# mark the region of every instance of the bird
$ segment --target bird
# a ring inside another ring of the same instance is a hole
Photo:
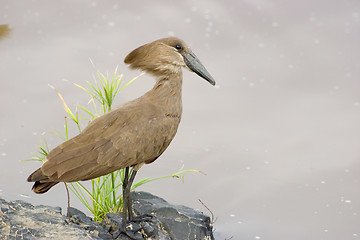
[[[143,165],[152,163],[165,151],[173,139],[178,129],[182,113],[182,69],[185,68],[195,73],[213,85],[215,85],[215,81],[197,57],[183,40],[176,37],[167,37],[142,45],[128,54],[124,61],[132,69],[138,69],[152,75],[156,80],[154,87],[140,97],[120,105],[109,112],[96,118],[78,135],[64,142],[49,152],[45,163],[28,177],[27,182],[35,182],[32,189],[35,193],[40,194],[44,193],[60,182],[68,182],[85,181],[99,177],[120,169],[125,169],[125,179],[123,183],[123,189],[124,205],[123,209],[124,219],[128,221],[132,219],[132,209],[129,195],[131,186],[137,172]],[[130,177],[129,167],[134,167]]]

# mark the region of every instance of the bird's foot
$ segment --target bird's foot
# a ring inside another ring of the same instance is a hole
[[[129,239],[134,240],[144,240],[144,238],[140,231],[136,231],[133,229],[131,229],[127,227],[126,228],[121,230],[116,234],[112,235],[116,238],[114,239],[126,239],[125,236]],[[131,227],[130,225],[129,227]]]
[[[126,239],[126,236],[128,239],[135,240],[143,240],[144,238],[142,234],[141,233],[141,228],[140,224],[137,223],[127,222],[124,229],[124,227],[121,227],[118,231],[113,233],[114,239]]]
[[[113,233],[114,238],[116,239],[118,238],[123,239],[125,236],[132,240],[141,240],[146,239],[143,235],[142,230],[141,232],[142,228],[145,231],[146,235],[151,235],[151,234],[153,230],[148,223],[155,223],[156,222],[154,216],[150,214],[145,214],[143,215],[136,216],[131,219],[131,220],[126,222],[125,227],[121,227],[117,232]]]
[[[131,218],[130,222],[134,222],[138,223],[143,222],[153,222],[155,216],[153,214],[149,213],[145,214],[132,217],[132,220]]]

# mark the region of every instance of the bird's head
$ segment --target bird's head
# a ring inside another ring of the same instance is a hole
[[[139,69],[157,76],[173,74],[180,72],[182,67],[184,67],[194,72],[206,80],[213,85],[215,85],[215,81],[196,56],[190,49],[185,42],[178,38],[174,37],[167,37],[144,45],[137,48],[127,55],[124,61],[126,64],[130,64],[131,69]]]

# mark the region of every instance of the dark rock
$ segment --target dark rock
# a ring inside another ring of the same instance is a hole
[[[210,222],[210,218],[199,211],[190,208],[185,206],[177,205],[171,205],[163,199],[146,192],[132,192],[130,196],[133,202],[133,209],[137,217],[131,222],[127,224],[126,234],[121,232],[122,220],[122,214],[108,213],[102,224],[111,226],[110,231],[115,239],[120,239],[185,239],[214,239],[212,231],[212,227]]]
[[[29,203],[19,200],[8,202],[0,198],[0,239],[26,239],[30,240],[34,239],[113,239],[111,235],[98,224],[91,221],[91,219],[81,212],[73,209],[74,216],[70,220],[65,216],[61,215],[61,208],[57,207],[42,206],[34,206]]]
[[[214,239],[212,232],[212,228],[209,217],[196,210],[183,206],[172,205],[168,203],[163,199],[145,192],[132,192],[130,197],[133,201],[133,207],[135,216],[132,221],[127,223],[126,234],[122,230],[122,213],[108,213],[101,224],[96,223],[82,212],[74,208],[70,208],[70,212],[71,218],[61,215],[61,208],[41,205],[35,206],[24,201],[19,200],[8,202],[0,198],[0,239],[26,239],[30,240],[35,239],[115,239],[126,240],[130,239],[134,240],[153,239],[165,240],[178,239],[184,240],[197,239],[205,239],[210,240]]]
[[[35,209],[42,209],[47,212],[49,213],[53,213],[57,214],[56,213],[61,215],[62,213],[62,211],[60,207],[54,207],[42,205],[37,205],[39,206],[35,206]]]

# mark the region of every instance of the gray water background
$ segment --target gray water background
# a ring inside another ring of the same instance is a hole
[[[48,84],[56,87],[73,110],[77,104],[85,106],[90,98],[70,82],[86,85],[86,81],[92,81],[94,72],[89,57],[100,71],[112,73],[117,65],[127,81],[138,75],[138,71],[131,71],[122,63],[126,54],[140,45],[163,37],[175,35],[185,40],[219,84],[215,88],[194,74],[184,70],[183,103],[183,118],[177,135],[168,150],[154,163],[142,168],[137,178],[165,176],[182,168],[201,170],[207,174],[186,173],[184,183],[177,179],[167,179],[147,184],[140,189],[160,196],[175,204],[182,204],[208,212],[197,199],[202,200],[216,216],[215,235],[217,239],[337,239],[359,239],[360,229],[359,179],[360,175],[360,4],[358,0],[336,1],[281,1],[250,0],[228,1],[79,1],[47,1],[43,0],[21,1],[1,0],[0,24],[9,24],[12,29],[11,35],[0,42],[0,195],[8,200],[23,199],[32,203],[66,207],[65,188],[60,184],[44,195],[35,195],[25,178],[41,164],[34,162],[20,162],[35,153],[43,132],[63,129],[65,112],[56,92]],[[139,96],[152,87],[154,80],[148,76],[143,76],[128,87],[116,100],[115,106]],[[46,137],[51,149],[62,141],[47,132]],[[71,205],[84,210],[80,202],[73,196]],[[74,127],[70,135],[77,134]]]

